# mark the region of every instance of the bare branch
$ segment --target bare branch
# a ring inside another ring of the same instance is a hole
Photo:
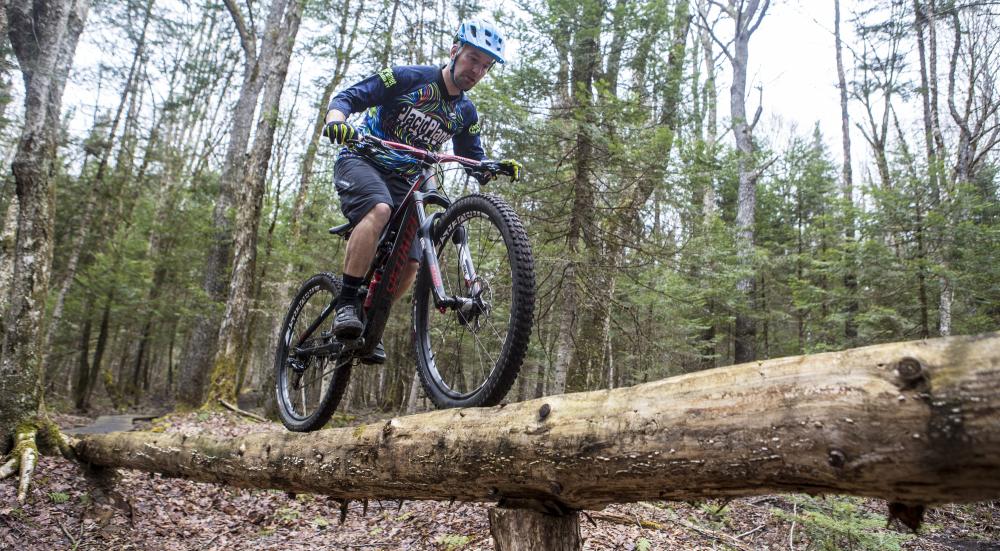
[[[756,180],[760,178],[767,169],[771,166],[778,160],[778,156],[774,156],[766,161],[757,168],[753,173],[752,178]]]
[[[713,5],[717,7],[724,13],[725,13],[734,19],[737,18],[733,10],[732,6],[728,6],[716,0],[708,0],[709,4]]]
[[[762,86],[758,85],[757,88],[759,95],[758,105],[754,116],[752,121],[749,126],[751,132],[753,131],[760,118],[762,114]]]
[[[698,13],[703,23],[701,26],[709,35],[716,44],[721,48],[721,51],[732,63],[733,57],[728,48],[728,44],[723,44],[714,31],[712,24],[710,24],[705,13],[703,13],[701,9],[698,9]],[[713,1],[713,5],[718,3]]]
[[[757,29],[760,25],[769,7],[770,0],[766,0],[758,15],[757,16],[757,20],[753,24],[748,31],[748,34],[752,35]]]
[[[234,0],[223,0],[231,15],[240,37],[241,45],[245,55],[247,64],[252,63],[256,60],[256,42],[255,38],[250,32],[247,27],[240,9],[236,4]]]
[[[948,101],[949,111],[955,123],[959,126],[962,131],[968,132],[967,121],[962,119],[955,104],[955,88],[956,72],[958,61],[958,54],[961,48],[961,25],[957,11],[952,14],[955,30],[954,43],[948,77]]]

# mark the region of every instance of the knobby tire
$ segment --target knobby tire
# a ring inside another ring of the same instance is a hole
[[[469,249],[478,274],[492,294],[492,304],[502,306],[475,318],[475,324],[451,309],[443,313],[435,309],[430,271],[423,265],[416,280],[412,314],[414,347],[418,374],[428,398],[439,408],[493,406],[502,401],[515,381],[527,351],[533,320],[535,289],[534,269],[530,243],[522,224],[513,209],[503,199],[491,195],[475,194],[461,198],[449,207],[435,225],[434,245],[441,265],[441,276],[448,295],[460,294],[467,289],[456,269],[457,247],[452,240],[459,227],[465,227],[470,240]],[[496,232],[497,238],[480,238],[477,228],[468,229],[474,224],[483,228],[482,234]],[[487,350],[486,340],[498,342],[492,351]],[[494,269],[493,265],[505,261],[510,267]],[[471,241],[480,239],[495,246],[487,252],[488,245]],[[501,238],[504,251],[499,250]]]

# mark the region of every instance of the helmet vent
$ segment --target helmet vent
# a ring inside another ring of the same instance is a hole
[[[475,19],[461,23],[454,39],[454,44],[468,44],[482,51],[492,57],[495,62],[504,64],[504,39],[499,31],[491,24]]]

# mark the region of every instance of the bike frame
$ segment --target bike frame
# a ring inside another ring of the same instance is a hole
[[[426,205],[437,205],[447,209],[452,202],[438,191],[434,178],[434,167],[438,164],[454,162],[472,168],[482,166],[480,161],[450,154],[434,153],[404,144],[384,140],[371,136],[365,136],[359,148],[367,147],[366,143],[407,152],[415,155],[421,160],[422,170],[383,230],[377,245],[375,258],[365,277],[367,289],[363,305],[366,321],[362,339],[356,343],[335,343],[305,348],[301,347],[334,311],[334,303],[329,304],[298,340],[295,346],[296,356],[356,350],[352,357],[363,357],[371,353],[380,340],[389,316],[394,296],[398,290],[401,276],[410,260],[410,251],[415,237],[420,242],[422,266],[430,272],[435,306],[442,311],[460,308],[470,303],[478,288],[477,277],[464,231],[459,231],[459,260],[468,292],[466,297],[447,296],[442,280],[433,239],[433,226],[442,211],[427,215],[424,210]]]

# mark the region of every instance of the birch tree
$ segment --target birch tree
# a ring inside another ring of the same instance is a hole
[[[34,437],[36,429],[23,423],[36,414],[40,399],[38,383],[41,371],[44,316],[51,270],[54,214],[52,172],[63,92],[79,38],[84,26],[89,7],[89,0],[11,0],[5,4],[9,35],[24,80],[24,123],[12,168],[17,192],[8,206],[0,254],[0,398],[0,450],[11,451],[11,438],[17,432],[12,462],[20,464],[23,479],[18,498],[23,501],[35,459]]]

